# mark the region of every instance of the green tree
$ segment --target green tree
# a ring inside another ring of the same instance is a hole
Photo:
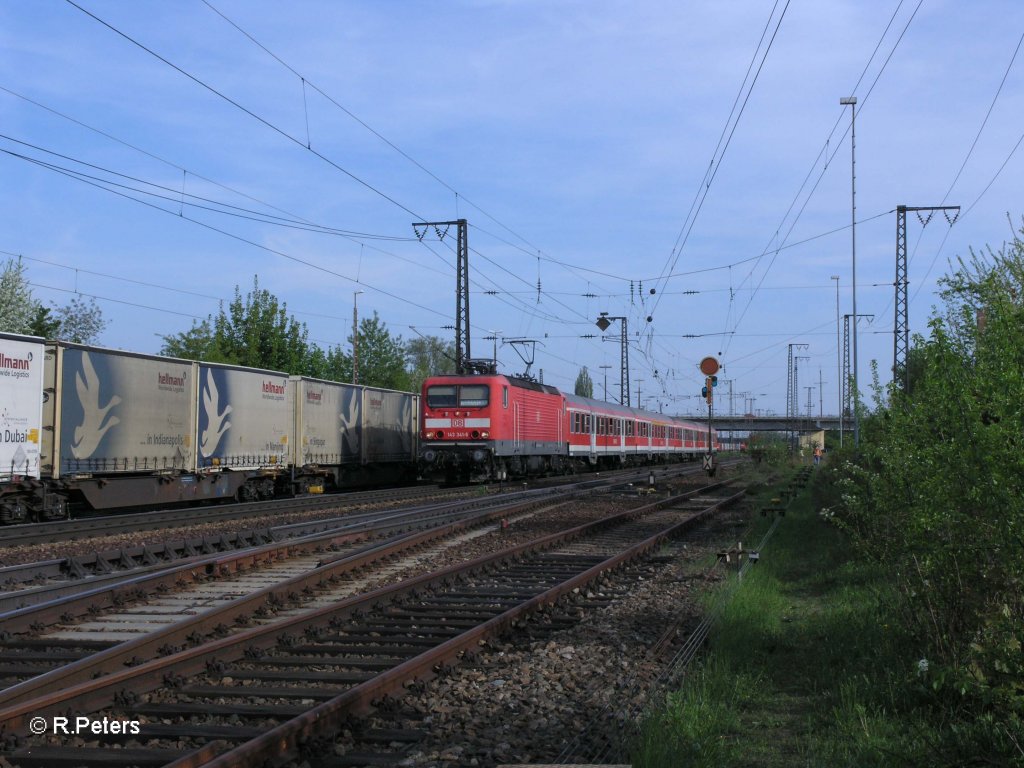
[[[8,259],[0,276],[0,331],[22,334],[32,333],[32,324],[37,314],[39,305],[34,298],[26,274],[27,267],[20,258],[16,260]]]
[[[589,398],[593,397],[593,383],[589,373],[588,369],[585,365],[578,375],[575,384],[574,391],[576,395]]]
[[[436,336],[425,336],[409,340],[406,344],[406,355],[411,386],[413,391],[419,391],[425,379],[433,375],[455,373],[455,359],[454,342],[450,340],[446,341]]]
[[[73,297],[68,304],[53,311],[34,298],[28,279],[26,264],[20,258],[7,261],[0,276],[0,330],[94,345],[109,322],[103,318],[102,311],[93,298]]]
[[[294,374],[347,383],[353,380],[353,356],[336,345],[325,350],[308,341],[308,329],[287,313],[287,306],[268,291],[259,287],[258,278],[254,278],[253,288],[244,298],[238,286],[231,304],[205,320],[195,322],[188,331],[163,337],[161,354],[209,362],[221,362],[251,367],[283,371]],[[375,312],[372,317],[361,319],[358,339],[359,383],[384,388],[407,390],[412,386],[411,374],[406,368],[406,347],[401,337],[393,337]]]
[[[410,390],[412,383],[411,376],[405,365],[406,357],[406,348],[401,336],[392,336],[375,311],[371,318],[363,318],[359,323],[358,357],[359,383],[367,385],[391,389]],[[351,381],[351,377],[342,380]],[[353,337],[349,337],[350,344]]]
[[[102,311],[91,296],[87,301],[83,298],[76,296],[66,305],[57,309],[56,314],[56,321],[58,328],[58,339],[84,344],[95,344],[103,330],[107,327],[108,321],[103,318]]]
[[[32,335],[42,337],[48,339],[55,339],[59,337],[60,329],[61,325],[60,320],[53,316],[50,308],[44,306],[38,302],[36,306],[36,311],[31,323],[29,333]]]
[[[339,382],[350,382],[352,377],[352,358],[339,346],[330,347],[326,351],[314,344],[311,349],[306,375],[325,380]]]
[[[211,315],[206,320],[195,322],[189,330],[178,334],[163,336],[163,344],[159,354],[190,360],[196,360],[206,362],[232,362],[220,348],[218,338],[214,330],[215,318]]]
[[[222,306],[217,315],[194,323],[188,331],[163,337],[162,354],[209,362],[223,362],[250,367],[284,371],[298,375],[313,375],[314,362],[306,326],[287,314],[287,306],[267,290],[259,287],[258,277],[254,277],[252,290],[243,297],[237,285],[234,298],[226,309]]]
[[[236,285],[235,295],[226,312],[222,309],[215,322],[215,335],[221,351],[233,361],[245,366],[284,371],[295,374],[305,373],[309,353],[308,332],[305,325],[287,314],[287,306],[267,290],[259,287],[258,277],[254,276],[252,289],[244,298]]]

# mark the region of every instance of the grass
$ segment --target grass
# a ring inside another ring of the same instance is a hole
[[[793,503],[755,566],[748,571],[740,588],[734,592],[711,636],[706,653],[692,664],[681,687],[643,721],[632,755],[635,768],[726,766],[881,766],[930,764],[928,712],[914,708],[914,656],[901,631],[885,619],[886,582],[879,571],[851,559],[843,534],[815,513],[805,492]]]

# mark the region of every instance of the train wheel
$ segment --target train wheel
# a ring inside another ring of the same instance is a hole
[[[24,504],[18,499],[13,499],[0,504],[0,524],[16,524],[26,522],[28,515],[28,511]]]

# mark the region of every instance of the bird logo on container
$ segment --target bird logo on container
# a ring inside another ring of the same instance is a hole
[[[213,370],[207,370],[206,384],[203,390],[203,405],[209,421],[206,429],[201,432],[200,447],[203,456],[209,456],[214,453],[223,436],[231,426],[231,422],[226,420],[232,409],[232,405],[226,405],[221,412],[220,407],[220,395],[213,374]]]
[[[75,378],[76,391],[83,411],[83,420],[80,426],[75,427],[71,450],[76,459],[87,459],[95,452],[106,432],[120,423],[120,419],[109,412],[122,402],[120,396],[113,395],[104,406],[100,407],[100,381],[88,353],[82,353],[82,370],[76,373]]]

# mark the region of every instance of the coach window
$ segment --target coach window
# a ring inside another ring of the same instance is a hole
[[[427,403],[430,408],[437,408],[454,407],[456,404],[456,386],[430,386],[427,391]]]
[[[489,402],[489,388],[485,385],[464,385],[460,387],[459,407],[480,407],[487,406]]]

